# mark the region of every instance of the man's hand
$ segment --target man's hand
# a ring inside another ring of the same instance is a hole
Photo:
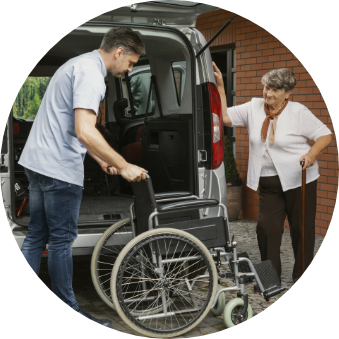
[[[119,175],[120,173],[118,169],[113,166],[112,166],[105,162],[102,162],[100,165],[103,171],[108,174],[113,175]],[[107,170],[108,166],[109,168],[110,167],[108,172]]]
[[[302,169],[305,170],[305,169],[310,167],[314,165],[316,158],[316,156],[309,152],[301,157],[299,161],[300,161],[300,164],[303,161],[305,161]]]
[[[127,165],[123,168],[120,171],[121,176],[125,178],[127,181],[132,182],[138,181],[139,182],[146,179],[146,177],[144,173],[148,173],[148,171],[142,168],[135,165],[133,165],[129,163],[127,163]]]

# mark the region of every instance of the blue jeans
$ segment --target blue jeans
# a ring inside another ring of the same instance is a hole
[[[25,239],[21,250],[27,261],[34,271],[38,275],[40,267],[42,253],[48,242],[48,269],[52,284],[52,291],[62,300],[74,309],[78,311],[78,305],[72,287],[73,270],[72,249],[73,243],[77,236],[77,223],[82,196],[83,187],[68,183],[42,175],[30,170],[24,169],[29,181],[30,220],[28,230],[28,234]]]

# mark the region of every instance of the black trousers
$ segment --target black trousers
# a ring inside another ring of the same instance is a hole
[[[283,192],[279,176],[261,177],[259,183],[259,216],[257,226],[257,237],[262,261],[271,260],[275,267],[280,278],[281,275],[281,268],[280,249],[284,227],[284,221],[287,215],[290,228],[290,233],[295,260],[292,277],[295,282],[302,275],[301,257],[302,253],[301,232],[302,215],[301,206],[302,191],[300,187]],[[306,185],[305,227],[305,269],[309,266],[313,259],[314,254],[315,236],[315,224],[317,193],[317,180]]]

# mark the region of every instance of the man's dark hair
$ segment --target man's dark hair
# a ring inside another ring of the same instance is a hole
[[[146,51],[145,46],[138,34],[133,31],[132,29],[128,28],[119,27],[115,27],[110,30],[105,34],[101,44],[99,48],[110,54],[111,51],[120,47],[124,48],[126,54],[130,54],[132,53],[140,55],[145,55]]]

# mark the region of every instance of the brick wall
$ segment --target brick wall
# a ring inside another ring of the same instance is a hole
[[[290,98],[305,105],[323,122],[334,132],[331,118],[320,92],[311,76],[296,57],[277,39],[261,27],[246,19],[238,16],[233,22],[211,45],[211,49],[223,47],[228,48],[232,47],[236,49],[236,104],[241,104],[249,101],[254,97],[262,97],[262,89],[261,76],[273,68],[287,67],[296,74],[297,84]],[[318,159],[321,176],[318,180],[318,195],[316,221],[316,234],[325,235],[332,217],[338,186],[338,155],[336,139],[333,132],[333,140],[328,148]],[[258,194],[246,187],[246,181],[249,146],[247,128],[236,128],[236,154],[238,169],[243,180],[243,193],[242,210],[239,217],[257,221],[259,207]],[[235,14],[224,10],[218,10],[199,16],[196,28],[205,36],[207,41]],[[287,219],[284,226],[288,226]]]

